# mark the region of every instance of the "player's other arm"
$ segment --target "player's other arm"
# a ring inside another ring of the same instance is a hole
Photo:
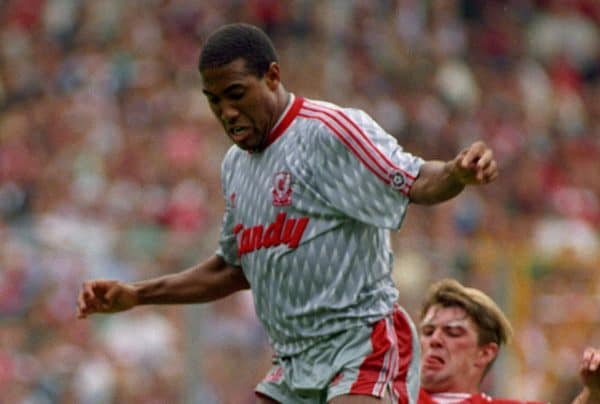
[[[208,302],[222,298],[242,289],[248,289],[250,286],[241,269],[228,264],[220,257],[216,255],[201,263],[184,271],[133,283],[128,283],[115,280],[93,280],[84,282],[78,296],[77,307],[78,318],[84,318],[93,313],[112,313],[127,310],[139,305],[154,304],[179,304]]]
[[[411,188],[409,195],[411,202],[419,204],[433,204],[445,201],[452,198],[460,193],[466,185],[472,185],[485,184],[495,180],[498,174],[497,164],[492,151],[485,143],[478,141],[461,151],[453,160],[445,162],[441,161],[428,161],[423,164],[417,178]]]
[[[580,376],[584,385],[582,392],[575,398],[572,404],[587,404],[600,403],[600,350],[589,347],[584,352],[580,367]]]

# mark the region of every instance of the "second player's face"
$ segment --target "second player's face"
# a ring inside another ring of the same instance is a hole
[[[451,307],[431,306],[420,325],[420,338],[422,354],[421,363],[421,383],[423,388],[430,393],[447,392],[477,393],[479,383],[484,371],[485,367],[489,361],[483,348],[478,346],[478,340],[476,326],[461,307]]]
[[[220,67],[206,69],[201,72],[204,87],[203,91],[207,98],[211,109],[223,127],[230,139],[241,148],[247,150],[260,150],[264,145],[266,139],[277,120],[277,91],[279,84],[279,69],[274,63],[267,73],[261,78],[247,71],[245,59],[238,59],[228,64]]]

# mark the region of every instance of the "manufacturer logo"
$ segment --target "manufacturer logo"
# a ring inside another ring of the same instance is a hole
[[[287,172],[280,172],[274,175],[273,182],[273,188],[272,193],[274,206],[287,206],[291,205],[292,201],[292,189],[291,185],[292,183],[291,174]]]
[[[229,197],[230,204],[231,208],[235,208],[236,206],[235,201],[236,197],[236,193],[231,193]]]
[[[283,375],[283,368],[278,366],[274,369],[266,376],[265,380],[268,382],[278,382],[282,379]]]

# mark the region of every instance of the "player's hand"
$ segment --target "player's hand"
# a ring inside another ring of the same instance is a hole
[[[583,384],[592,392],[596,394],[600,394],[600,349],[599,349],[589,347],[585,349],[580,366],[580,373]]]
[[[498,175],[498,167],[493,155],[493,151],[482,141],[477,141],[459,153],[452,162],[452,173],[463,185],[478,184],[485,184],[494,181]]]
[[[77,314],[78,318],[85,318],[89,315],[95,313],[114,313],[130,309],[138,303],[137,295],[134,287],[129,284],[113,280],[93,280],[84,282],[78,296],[77,305]]]

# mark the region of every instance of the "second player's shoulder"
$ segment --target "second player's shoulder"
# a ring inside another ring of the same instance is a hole
[[[484,394],[480,394],[479,396],[481,399],[478,403],[501,404],[549,404],[546,403],[535,401],[518,400],[514,399],[498,398],[492,398]]]
[[[456,393],[443,393],[435,395],[431,395],[422,389],[421,388],[418,400],[418,404],[438,404],[450,400],[454,400],[461,399],[460,404],[548,404],[543,402],[519,400],[499,398],[493,398],[483,393],[468,395],[463,395],[459,398]]]

